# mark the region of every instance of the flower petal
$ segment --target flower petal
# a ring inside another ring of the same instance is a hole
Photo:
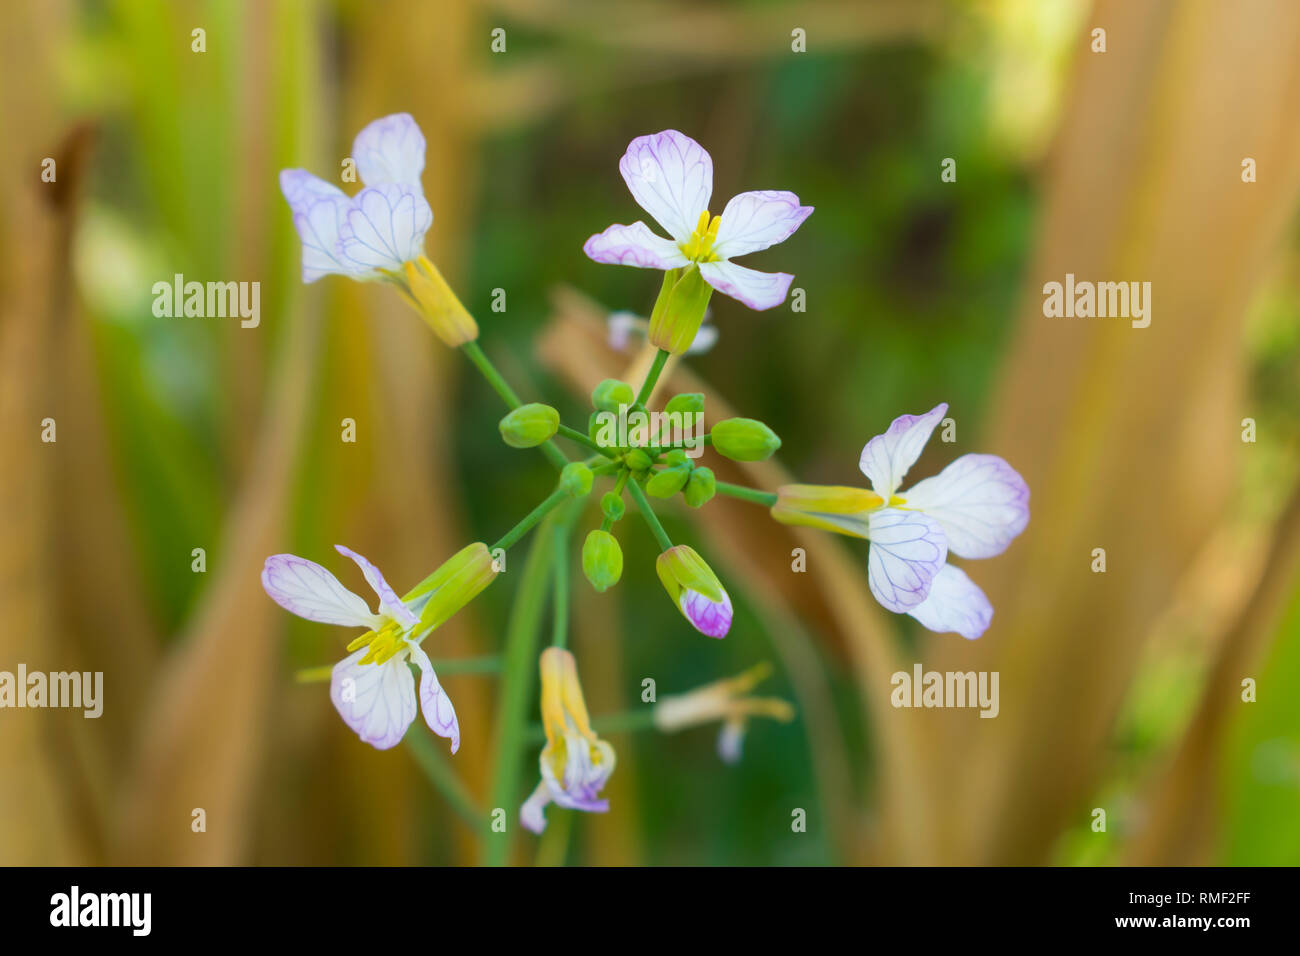
[[[342,545],[334,545],[337,551],[355,562],[361,570],[367,582],[377,594],[381,609],[391,617],[398,621],[407,629],[418,623],[418,618],[405,606],[396,593],[387,583],[382,574],[376,566],[363,556]]]
[[[743,749],[743,742],[746,729],[746,721],[742,718],[733,718],[723,722],[717,741],[717,748],[720,759],[725,763],[731,765],[737,764],[741,760]]]
[[[388,749],[398,744],[415,717],[417,707],[413,680],[405,654],[399,654],[382,664],[357,664],[369,649],[362,648],[337,664],[332,671],[330,694],[331,700],[344,721],[362,740],[378,749]]]
[[[695,590],[684,588],[679,595],[679,605],[683,614],[694,627],[704,635],[720,639],[726,636],[730,628],[733,617],[733,609],[728,595],[723,589],[721,601],[715,601]]]
[[[787,239],[813,211],[813,207],[800,205],[798,197],[793,192],[764,190],[746,192],[736,195],[728,202],[721,215],[717,237],[712,247],[713,252],[722,259],[729,259],[768,248]]]
[[[714,289],[736,299],[752,309],[762,311],[780,304],[785,300],[793,275],[784,273],[767,273],[747,268],[724,260],[700,263],[698,267],[701,275]]]
[[[540,834],[545,830],[547,822],[545,816],[544,809],[551,801],[550,789],[543,780],[538,785],[522,806],[520,810],[520,821],[522,826],[536,834]]]
[[[923,480],[908,490],[905,496],[907,507],[922,511],[939,521],[944,529],[950,551],[963,558],[987,558],[1000,554],[1027,525],[1029,518],[1029,490],[1023,478],[1003,459],[995,455],[967,454],[956,459],[937,475]]]
[[[364,189],[353,200],[341,225],[339,247],[341,260],[363,269],[400,270],[404,262],[414,260],[422,254],[424,236],[432,222],[432,211],[422,195],[408,185],[390,183]]]
[[[983,591],[959,568],[947,563],[932,580],[929,594],[925,601],[907,612],[929,630],[942,633],[955,632],[968,639],[976,639],[986,631],[993,615],[993,609]]]
[[[409,186],[422,195],[421,176],[424,167],[426,144],[424,136],[411,115],[407,113],[398,113],[375,120],[366,126],[354,139],[352,155],[363,183],[368,186],[395,183]]]
[[[302,169],[285,169],[280,174],[281,189],[291,209],[295,228],[302,242],[302,274],[304,283],[310,283],[327,274],[340,274],[356,277],[367,271],[341,259],[338,249],[339,231],[351,202],[341,190]]]
[[[620,162],[620,171],[635,199],[678,243],[685,243],[689,240],[700,216],[708,207],[713,181],[712,157],[696,141],[675,130],[666,130],[657,134],[639,137],[632,141]]]
[[[273,600],[288,611],[306,619],[323,623],[371,628],[382,622],[378,615],[372,614],[364,599],[344,587],[337,578],[319,564],[291,554],[276,554],[266,559],[261,577],[263,588]]]
[[[689,261],[675,242],[656,236],[642,221],[629,225],[612,225],[601,233],[591,236],[584,245],[584,252],[596,262],[625,265],[643,268],[667,270],[687,265]]]
[[[870,546],[868,560],[870,590],[882,606],[897,613],[906,612],[922,603],[928,595],[932,581],[944,565],[947,549],[942,529],[938,522],[920,513],[895,509],[882,509],[871,514],[869,521]]]
[[[425,721],[434,733],[451,741],[451,754],[456,754],[460,744],[460,735],[456,713],[449,697],[441,687],[429,657],[418,644],[408,642],[411,657],[420,669],[421,677],[419,691],[420,705]]]
[[[947,403],[941,403],[930,411],[918,416],[904,415],[895,419],[886,432],[871,439],[860,454],[860,469],[872,482],[873,490],[887,502],[898,488],[911,465],[918,459],[933,430],[942,419],[948,408]]]

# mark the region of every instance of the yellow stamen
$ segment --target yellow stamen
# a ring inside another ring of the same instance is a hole
[[[711,253],[712,247],[717,237],[720,225],[720,216],[711,217],[707,210],[701,213],[696,227],[689,240],[681,247],[684,255],[694,261],[708,262],[717,260],[717,256]]]

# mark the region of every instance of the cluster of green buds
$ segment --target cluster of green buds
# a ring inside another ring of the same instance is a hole
[[[701,392],[671,395],[661,410],[651,411],[645,403],[671,355],[661,348],[639,392],[629,383],[613,378],[601,381],[591,392],[591,408],[585,432],[563,425],[558,409],[539,403],[519,404],[501,419],[498,427],[505,443],[516,448],[537,448],[558,437],[578,442],[593,453],[588,460],[565,465],[554,501],[587,495],[598,477],[613,484],[600,498],[600,524],[588,532],[582,545],[582,573],[595,590],[604,593],[622,578],[624,558],[615,527],[627,512],[625,497],[631,497],[661,545],[659,574],[666,590],[688,621],[708,636],[723,637],[731,625],[731,601],[715,574],[694,550],[672,544],[649,501],[681,497],[690,508],[703,507],[720,489],[713,469],[699,462],[707,446],[725,458],[739,462],[761,461],[771,456],[782,444],[777,434],[763,422],[747,418],[728,418],[704,430],[705,398]]]

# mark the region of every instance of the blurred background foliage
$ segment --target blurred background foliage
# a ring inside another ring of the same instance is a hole
[[[624,582],[601,597],[577,589],[573,646],[596,714],[635,708],[645,676],[666,695],[772,660],[798,722],[753,725],[739,767],[718,762],[713,731],[619,734],[609,816],[575,819],[553,808],[546,838],[511,838],[514,863],[1300,863],[1300,590],[1295,492],[1300,461],[1300,279],[1297,7],[1289,3],[880,0],[597,3],[567,0],[430,3],[348,0],[19,0],[4,9],[3,433],[5,529],[1,668],[104,670],[108,699],[100,722],[54,711],[0,713],[0,862],[474,863],[483,846],[403,748],[381,755],[358,743],[331,711],[323,685],[294,683],[293,672],[339,658],[338,634],[282,615],[257,586],[263,556],[289,550],[338,568],[329,546],[341,541],[372,557],[400,588],[469,540],[494,540],[552,486],[544,460],[500,444],[496,398],[386,293],[331,278],[306,288],[277,170],[298,165],[330,178],[364,122],[389,112],[413,112],[430,144],[424,183],[436,216],[428,247],[483,328],[482,344],[519,390],[582,422],[590,384],[633,362],[604,344],[604,309],[647,311],[658,288],[654,273],[597,266],[580,253],[589,233],[640,217],[616,170],[628,139],[673,126],[712,151],[718,198],[753,188],[791,188],[818,211],[793,239],[746,264],[794,273],[809,307],[753,314],[726,297],[713,302],[721,342],[672,381],[772,425],[784,440],[779,464],[718,473],[734,480],[857,483],[856,453],[896,415],[948,401],[959,424],[956,447],[934,443],[914,470],[924,476],[966,450],[1004,454],[1031,480],[1036,519],[1006,557],[974,568],[999,610],[977,646],[877,612],[865,592],[865,549],[781,529],[750,505],[714,500],[702,533],[670,509],[667,529],[717,562],[739,603],[730,639],[706,642],[685,627],[653,576],[654,542],[628,519]],[[889,674],[920,659],[928,668],[1001,671],[1001,717],[889,709]],[[1154,280],[1154,324],[1043,318],[1040,286],[1069,270],[1081,278]],[[173,276],[261,282],[261,324],[153,316],[151,286]],[[480,807],[491,792],[496,678],[448,676],[466,739],[452,765]],[[510,575],[439,635],[438,659],[497,652],[516,585]],[[789,573],[793,546],[808,547],[808,574]],[[1241,156],[1259,160],[1259,183],[1240,182]],[[38,181],[44,156],[58,158],[58,184]],[[44,416],[58,420],[57,445],[37,441]],[[1107,575],[1091,574],[1092,547],[1108,549]],[[358,443],[339,442],[341,419],[356,419]],[[808,833],[791,832],[791,809],[808,809]],[[1089,51],[1095,26],[1108,30],[1108,52]],[[192,808],[206,808],[207,833],[190,832]],[[1240,702],[1244,677],[1258,682],[1258,702]],[[1257,442],[1240,440],[1242,418],[1257,422]],[[946,157],[957,159],[957,182],[939,179]],[[791,52],[793,29],[806,30],[807,53]]]

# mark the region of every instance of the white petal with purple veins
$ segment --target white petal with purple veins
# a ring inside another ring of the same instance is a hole
[[[887,502],[900,485],[909,468],[919,457],[933,430],[942,419],[948,408],[947,403],[941,403],[930,411],[918,416],[904,415],[895,419],[886,432],[871,439],[864,448],[860,457],[860,469],[872,481],[873,490]]]
[[[418,618],[404,605],[394,590],[388,584],[377,567],[363,556],[342,545],[336,545],[336,550],[356,563],[361,570],[367,582],[377,594],[381,609],[407,629],[418,623]]]
[[[378,615],[372,614],[365,600],[347,589],[327,570],[314,562],[289,554],[277,554],[266,559],[261,577],[263,588],[273,600],[288,611],[306,619],[323,623],[370,628],[378,626],[382,621]]]
[[[696,141],[675,130],[666,130],[657,134],[639,137],[631,142],[619,165],[620,171],[635,199],[678,243],[689,241],[702,212],[707,209],[712,190],[713,172],[711,156]]]
[[[363,183],[368,186],[390,183],[406,184],[422,194],[421,177],[425,162],[426,143],[421,131],[409,113],[398,113],[375,120],[366,126],[355,138],[352,155]]]
[[[601,233],[591,236],[584,245],[584,252],[592,259],[597,262],[667,270],[687,265],[689,261],[675,242],[656,236],[642,221],[629,225],[612,225]]]
[[[728,202],[721,215],[717,237],[712,248],[714,253],[722,259],[729,259],[768,248],[783,241],[791,235],[813,211],[813,207],[800,205],[798,197],[790,191],[748,191],[737,195]]]
[[[682,612],[694,627],[704,635],[720,639],[726,636],[730,628],[733,617],[733,609],[728,594],[723,590],[721,601],[714,601],[699,592],[687,588],[680,591],[679,602]]]
[[[348,202],[349,198],[337,187],[303,169],[285,169],[280,172],[279,179],[281,190],[293,213],[301,212],[321,198]]]
[[[950,551],[963,558],[987,558],[1000,554],[1027,525],[1029,518],[1029,490],[1023,478],[1003,459],[995,455],[967,454],[956,459],[937,475],[919,482],[905,493],[907,507],[923,511],[940,522],[944,529]]]
[[[364,269],[400,270],[404,262],[414,260],[422,254],[424,236],[432,222],[432,212],[426,200],[409,186],[391,183],[364,189],[354,199],[341,226],[339,246],[342,260]]]
[[[728,261],[702,262],[698,266],[701,276],[716,290],[736,299],[752,309],[762,311],[780,304],[785,300],[793,275],[784,273],[766,273],[740,266]]]
[[[993,615],[993,609],[984,593],[961,569],[949,564],[944,566],[932,581],[929,594],[924,602],[907,612],[929,630],[942,633],[955,632],[968,639],[976,639],[986,631]]]
[[[933,579],[944,565],[947,549],[942,529],[938,522],[920,513],[893,509],[883,509],[870,514],[868,534],[871,542],[868,556],[869,588],[880,604],[889,610],[899,613],[908,611],[926,600]]]
[[[457,717],[449,697],[440,685],[433,667],[426,653],[417,644],[409,643],[410,655],[421,671],[419,694],[422,713],[427,724],[434,733],[450,740],[450,749],[452,754],[456,753],[460,744],[460,735]]]
[[[369,649],[362,648],[336,665],[332,671],[330,694],[331,700],[346,724],[364,741],[379,749],[388,749],[399,743],[416,714],[417,707],[414,683],[405,654],[399,654],[383,664],[357,664]]]

